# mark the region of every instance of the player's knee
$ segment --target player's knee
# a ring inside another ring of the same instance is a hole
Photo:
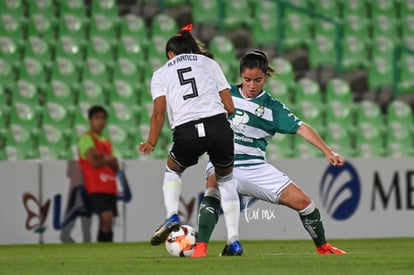
[[[216,173],[217,184],[219,185],[219,186],[231,181],[233,177],[233,173],[231,172],[228,174],[223,176]]]

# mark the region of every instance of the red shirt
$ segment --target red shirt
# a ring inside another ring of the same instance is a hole
[[[85,187],[88,194],[95,193],[104,193],[116,195],[117,191],[116,172],[109,166],[93,167],[89,160],[79,152],[79,160],[83,174]],[[113,155],[111,142],[108,140],[96,137],[93,133],[89,132],[85,135],[89,135],[92,139],[94,143],[96,149],[101,153],[105,155]]]

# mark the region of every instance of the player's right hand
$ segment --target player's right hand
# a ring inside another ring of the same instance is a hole
[[[146,141],[142,142],[138,145],[138,150],[139,154],[146,156],[150,154],[154,149],[154,146],[150,143]]]

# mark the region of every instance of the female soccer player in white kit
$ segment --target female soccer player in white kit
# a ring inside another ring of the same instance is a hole
[[[170,126],[173,131],[173,145],[168,156],[163,184],[163,193],[167,216],[166,220],[156,231],[151,240],[151,245],[158,245],[164,242],[170,232],[178,229],[181,224],[178,214],[179,202],[182,184],[182,174],[186,168],[196,164],[200,156],[207,152],[212,163],[217,177],[218,188],[227,196],[222,198],[223,211],[229,213],[229,217],[226,221],[229,239],[238,239],[238,228],[240,203],[232,175],[234,156],[233,132],[226,115],[234,112],[234,107],[230,93],[230,87],[219,65],[213,60],[211,55],[201,49],[191,34],[191,24],[181,30],[179,34],[169,39],[166,45],[166,53],[168,60],[161,68],[154,72],[151,82],[151,92],[154,103],[153,113],[151,117],[150,130],[147,140],[139,144],[139,152],[145,155],[149,154],[155,147],[165,119],[165,114],[167,110]]]
[[[281,171],[266,161],[265,155],[268,142],[276,133],[289,134],[297,134],[323,152],[329,163],[335,166],[342,166],[345,161],[343,157],[333,151],[322,139],[312,127],[298,119],[284,104],[273,98],[263,90],[267,77],[272,75],[274,69],[268,65],[267,56],[261,51],[256,50],[245,55],[240,62],[241,85],[232,86],[231,92],[236,110],[230,118],[235,135],[235,157],[234,176],[237,187],[239,193],[272,203],[284,205],[298,212],[303,225],[315,243],[317,254],[347,254],[342,250],[334,247],[326,241],[322,222],[319,211],[309,196],[287,176]],[[214,177],[214,171],[207,167],[207,189],[199,213],[198,242],[204,242],[206,248],[215,223],[218,219],[217,202],[220,197],[211,195],[215,189],[216,183]],[[221,255],[226,256],[238,255],[227,243]],[[215,207],[213,212],[202,209]]]

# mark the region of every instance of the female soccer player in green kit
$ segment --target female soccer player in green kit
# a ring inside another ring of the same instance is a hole
[[[284,104],[273,98],[263,90],[267,77],[271,76],[275,71],[269,64],[264,52],[257,50],[246,54],[241,60],[240,65],[241,85],[232,86],[231,92],[236,111],[229,118],[232,124],[235,135],[235,160],[233,173],[238,192],[242,194],[275,204],[284,205],[298,212],[303,225],[313,240],[318,254],[346,254],[346,252],[333,246],[326,241],[324,230],[319,211],[309,196],[285,174],[266,161],[265,155],[268,142],[276,133],[289,134],[297,134],[323,152],[330,164],[334,166],[342,166],[345,162],[344,158],[332,150],[312,127],[297,118]],[[199,219],[198,238],[193,257],[205,257],[207,253],[207,244],[218,218],[220,194],[217,190],[213,169],[207,166],[207,187],[204,198],[199,211]],[[227,243],[221,256],[241,255],[237,248],[233,247],[232,243]]]

